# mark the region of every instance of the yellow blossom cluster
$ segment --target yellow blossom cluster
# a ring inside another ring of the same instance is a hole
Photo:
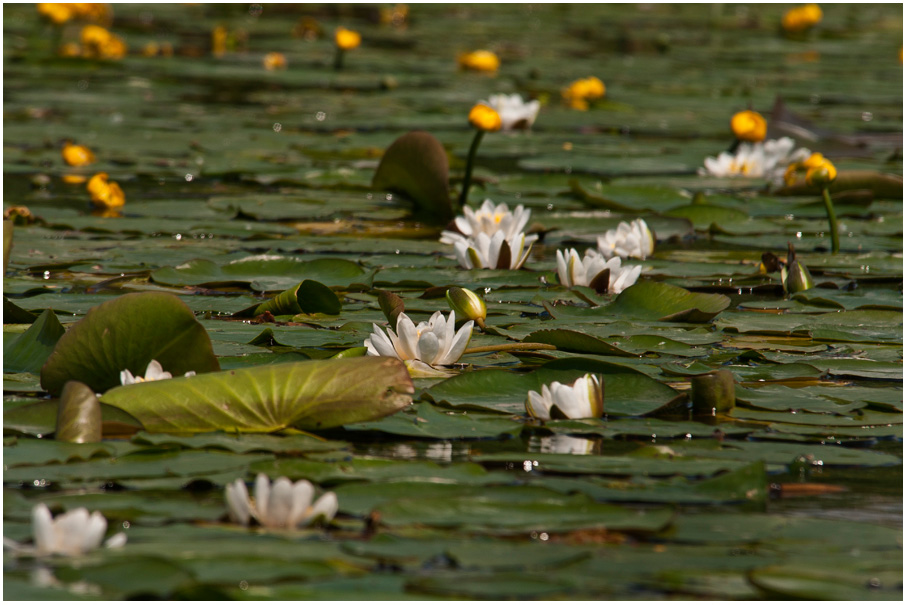
[[[80,36],[82,56],[89,58],[108,59],[118,60],[123,58],[128,53],[128,48],[123,39],[103,27],[95,25],[87,25],[82,28]]]
[[[37,3],[37,10],[40,15],[56,25],[61,25],[72,20],[82,20],[109,24],[111,17],[110,5],[103,3]]]
[[[571,108],[583,111],[588,109],[590,100],[598,99],[605,96],[606,90],[604,83],[596,77],[590,76],[591,77],[579,79],[573,82],[566,88],[562,90],[562,95]]]

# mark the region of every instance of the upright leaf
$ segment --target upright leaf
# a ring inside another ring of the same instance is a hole
[[[420,131],[412,131],[398,138],[386,150],[372,180],[372,187],[402,194],[409,198],[415,205],[417,212],[426,219],[438,223],[445,223],[452,219],[453,213],[450,198],[447,154],[439,141],[429,133]]]
[[[177,296],[160,292],[128,293],[94,307],[60,339],[41,371],[41,386],[52,394],[59,394],[68,380],[80,380],[98,393],[120,384],[120,371],[128,369],[135,375],[143,375],[149,362],[156,359],[165,370],[176,376],[191,371],[202,373],[216,371],[219,367],[208,334],[190,309]]]
[[[66,383],[60,396],[55,435],[56,440],[74,443],[89,443],[102,441],[102,420],[100,404],[93,390],[83,383],[74,380]]]
[[[233,314],[234,317],[254,317],[266,312],[270,312],[274,315],[293,315],[301,313],[322,313],[330,315],[339,315],[342,305],[340,299],[331,289],[317,281],[307,279],[263,303],[251,306]]]
[[[392,330],[396,331],[396,325],[398,316],[404,312],[404,302],[401,297],[389,291],[381,290],[378,293],[378,301],[382,311],[387,319]]]

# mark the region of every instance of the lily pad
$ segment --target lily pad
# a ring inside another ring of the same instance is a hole
[[[609,312],[630,317],[648,320],[702,323],[709,321],[730,305],[730,299],[724,295],[714,294],[693,293],[682,288],[661,282],[641,281],[625,290],[606,308]]]
[[[453,216],[453,210],[451,206],[448,179],[448,161],[447,154],[440,142],[428,132],[414,131],[401,136],[390,145],[385,152],[372,180],[372,187],[382,190],[400,193],[412,200],[421,216],[438,223],[447,223]]]
[[[207,372],[219,370],[207,332],[189,308],[174,295],[154,292],[126,294],[94,307],[62,336],[41,371],[41,386],[54,395],[59,393],[68,380],[77,380],[86,384],[98,393],[120,384],[120,371],[129,369],[134,375],[143,375],[149,362],[156,359],[166,371],[178,376],[190,371]]]

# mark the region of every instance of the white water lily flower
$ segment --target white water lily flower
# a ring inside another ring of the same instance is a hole
[[[107,527],[107,521],[98,510],[90,514],[86,508],[78,508],[60,515],[54,519],[48,507],[43,503],[35,506],[32,511],[33,530],[36,555],[40,556],[56,554],[76,556],[86,553],[101,546]],[[105,546],[112,548],[120,547],[126,543],[126,534],[121,532],[106,541]]]
[[[699,174],[704,176],[727,177],[741,177],[765,179],[775,186],[784,185],[784,172],[789,164],[805,160],[811,153],[807,148],[794,149],[795,141],[787,136],[779,139],[755,143],[744,143],[739,145],[735,153],[723,152],[716,158],[709,157],[704,160],[704,168],[699,168]]]
[[[133,376],[130,370],[126,369],[120,372],[121,385],[126,385],[151,381],[168,379],[172,378],[172,373],[163,371],[162,365],[157,360],[152,360],[146,368],[145,376]],[[196,374],[193,370],[185,374],[186,377],[193,376]]]
[[[490,237],[484,233],[480,233],[474,238],[465,238],[454,243],[456,257],[461,267],[468,269],[519,269],[526,261],[532,246],[532,241],[523,232],[507,239],[503,231],[499,231]]]
[[[449,365],[458,361],[467,346],[472,334],[473,321],[467,321],[457,332],[455,326],[455,312],[451,312],[446,320],[440,311],[436,311],[427,322],[421,322],[417,325],[404,313],[400,313],[397,319],[396,333],[388,327],[385,334],[378,325],[373,324],[374,332],[363,343],[367,348],[367,355],[394,357],[404,361],[418,361],[430,366]]]
[[[615,256],[606,261],[603,255],[594,249],[587,249],[582,259],[574,248],[566,252],[556,251],[557,271],[560,282],[566,287],[579,286],[585,286],[592,287],[601,292],[605,290],[602,273],[606,270],[610,271],[607,286],[608,293],[617,294],[636,282],[642,270],[642,265],[622,266],[620,256]]]
[[[604,235],[597,238],[598,249],[606,260],[618,255],[623,259],[632,257],[644,260],[654,252],[655,242],[654,236],[643,219],[637,219],[629,223],[622,221],[616,229],[608,230]]]
[[[320,519],[327,523],[336,515],[338,508],[337,496],[332,492],[326,492],[313,504],[314,487],[309,481],[301,480],[294,483],[284,476],[272,482],[263,472],[256,476],[254,501],[250,499],[244,480],[238,479],[226,486],[225,494],[229,515],[232,520],[243,525],[248,525],[253,518],[262,526],[273,529],[294,529],[300,526],[307,526]]]
[[[521,129],[527,129],[532,126],[540,109],[540,102],[536,100],[524,102],[521,96],[515,93],[511,95],[503,94],[491,95],[487,101],[479,101],[479,103],[489,106],[497,112],[501,120],[501,131],[505,131]]]
[[[468,206],[463,207],[464,216],[457,216],[454,220],[457,231],[443,231],[440,241],[446,244],[453,244],[476,238],[480,232],[492,236],[503,230],[505,239],[510,239],[522,232],[528,222],[532,212],[519,204],[512,212],[506,203],[500,203],[496,207],[490,199],[486,199],[478,209],[474,210]],[[537,234],[526,235],[526,243],[530,244],[537,239]]]
[[[566,418],[573,419],[602,417],[603,411],[603,391],[600,377],[590,374],[586,374],[571,385],[567,385],[557,382],[553,382],[549,385],[543,385],[541,394],[530,390],[525,404],[527,412],[530,416],[543,420],[550,420],[554,418]]]

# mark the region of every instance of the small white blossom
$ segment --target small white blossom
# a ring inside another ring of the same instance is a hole
[[[121,385],[125,385],[158,380],[172,379],[172,373],[163,371],[162,365],[157,360],[152,360],[146,368],[145,376],[133,376],[130,370],[126,369],[120,372]],[[185,374],[186,377],[193,376],[196,374],[193,370]]]
[[[783,185],[785,171],[790,164],[805,160],[811,153],[807,148],[794,149],[795,141],[787,136],[776,140],[769,140],[757,143],[741,143],[735,153],[723,152],[716,158],[709,157],[704,160],[704,168],[698,169],[701,176],[727,177],[741,177],[765,179],[774,186]]]
[[[456,257],[462,268],[469,269],[519,269],[526,261],[532,246],[531,241],[525,234],[519,233],[507,239],[503,231],[499,231],[490,237],[484,233],[480,233],[474,238],[465,238],[454,243]]]
[[[637,219],[629,223],[622,221],[616,229],[608,230],[604,235],[597,238],[598,249],[606,260],[618,256],[624,259],[632,257],[644,260],[654,252],[655,238],[643,219]]]
[[[446,244],[454,244],[465,241],[471,238],[475,239],[479,233],[484,233],[489,236],[494,236],[498,231],[503,231],[505,239],[510,239],[521,233],[527,224],[531,215],[531,210],[519,205],[511,212],[506,203],[501,203],[495,206],[491,200],[486,199],[478,210],[474,210],[468,206],[463,207],[464,216],[457,216],[454,220],[457,231],[443,231],[440,241]],[[530,244],[537,239],[536,234],[526,236],[526,243]]]
[[[489,106],[497,112],[501,119],[501,131],[507,131],[519,129],[527,129],[532,126],[540,109],[540,102],[536,100],[524,102],[519,94],[510,95],[504,94],[491,95],[487,101],[479,101],[479,103]]]
[[[42,503],[35,506],[32,510],[34,545],[34,555],[43,556],[56,554],[70,556],[78,556],[96,549],[101,546],[107,527],[107,521],[98,510],[90,514],[86,508],[78,508],[57,516],[55,520],[46,505]],[[120,532],[106,541],[104,545],[109,548],[119,548],[127,542],[125,533]]]
[[[432,366],[453,364],[459,360],[467,346],[472,334],[473,321],[467,321],[457,332],[455,326],[455,312],[451,312],[446,320],[440,311],[436,311],[427,322],[421,322],[417,325],[404,313],[400,313],[397,319],[396,333],[388,327],[385,334],[379,326],[373,324],[374,331],[363,343],[367,348],[367,355],[394,357],[404,361],[419,361]]]
[[[600,377],[590,374],[586,374],[571,385],[566,385],[555,381],[548,385],[543,385],[541,393],[529,391],[525,404],[527,412],[530,416],[543,420],[550,420],[554,418],[578,419],[583,418],[596,418],[602,416],[604,410],[603,405],[603,391]]]
[[[293,483],[286,477],[280,477],[272,483],[265,474],[261,473],[256,476],[254,501],[250,499],[244,480],[238,479],[226,486],[225,494],[229,515],[232,520],[243,525],[249,525],[251,519],[255,519],[262,526],[273,529],[294,529],[300,526],[307,526],[320,519],[328,523],[335,515],[338,509],[337,496],[332,492],[325,492],[313,505],[314,486],[304,479]]]
[[[590,286],[604,292],[604,285],[600,282],[603,278],[599,276],[606,270],[610,271],[607,287],[608,293],[617,294],[636,282],[642,270],[642,265],[622,266],[620,257],[616,256],[606,261],[603,255],[594,249],[587,249],[582,259],[574,248],[566,252],[556,251],[558,277],[562,285],[566,287],[579,286]]]

